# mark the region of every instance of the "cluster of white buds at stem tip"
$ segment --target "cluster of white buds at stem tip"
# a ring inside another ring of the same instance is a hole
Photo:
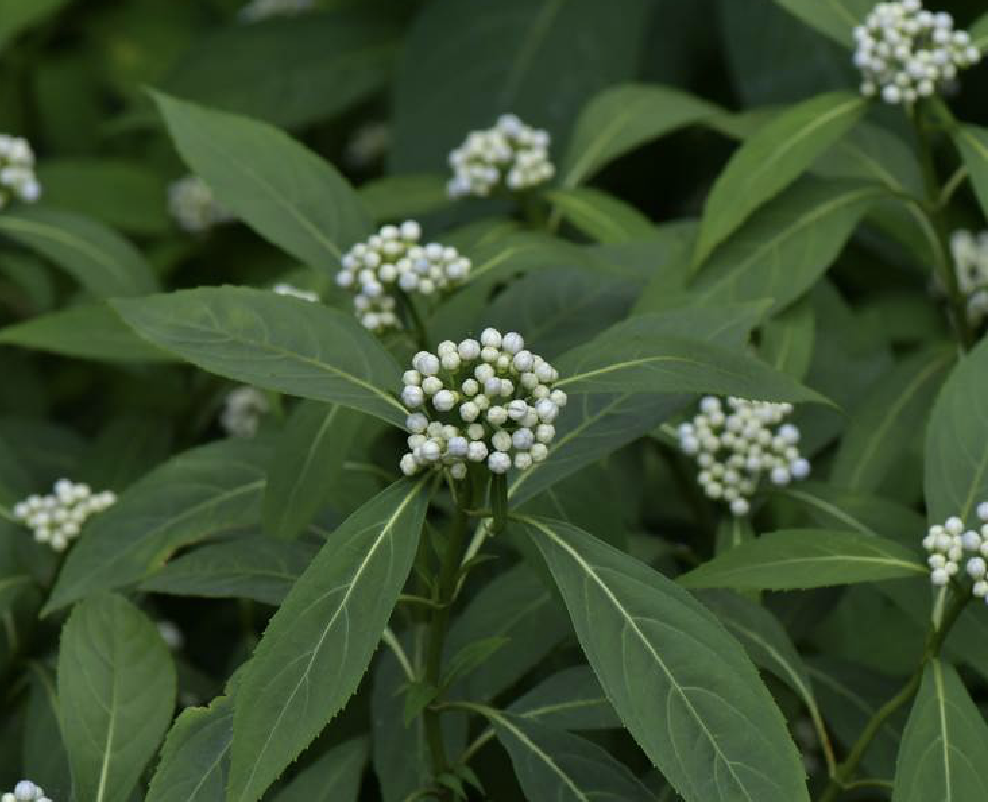
[[[448,340],[441,343],[436,354],[421,350],[412,360],[412,369],[405,372],[401,400],[411,412],[407,419],[409,451],[399,463],[403,474],[412,475],[427,467],[446,467],[455,480],[466,477],[468,463],[485,463],[492,473],[504,474],[513,466],[521,471],[545,459],[555,434],[554,421],[567,400],[565,392],[552,388],[559,374],[547,361],[527,350],[521,334],[487,328],[478,340],[466,339],[458,344]]]
[[[182,229],[191,233],[203,233],[216,225],[229,222],[234,219],[233,215],[218,203],[208,185],[196,175],[188,175],[172,183],[169,189],[169,207],[174,218]]]
[[[252,0],[240,10],[240,18],[246,21],[252,22],[275,16],[291,15],[300,13],[313,7],[313,0]]]
[[[273,286],[272,291],[277,294],[295,298],[311,302],[320,302],[320,297],[316,292],[300,289],[288,283],[278,283]]]
[[[945,586],[959,573],[961,561],[966,559],[965,571],[973,579],[973,595],[988,600],[988,563],[988,517],[988,502],[983,502],[977,506],[977,515],[983,524],[979,531],[966,529],[961,517],[952,516],[942,525],[932,525],[922,543],[928,553],[931,581],[935,586]]]
[[[226,396],[224,408],[220,417],[220,423],[226,433],[232,437],[249,438],[255,435],[259,426],[261,417],[270,411],[270,404],[266,395],[256,388],[249,386],[243,386],[230,391]]]
[[[28,780],[23,780],[18,782],[13,791],[5,793],[0,796],[0,802],[52,802],[49,798],[44,795],[43,789],[34,783]]]
[[[964,229],[953,232],[950,242],[958,288],[966,300],[967,317],[971,325],[978,326],[988,315],[988,230],[976,236]]]
[[[41,195],[41,187],[35,175],[34,169],[35,159],[31,148],[26,140],[8,135],[0,134],[0,209],[14,199],[29,203],[37,201]]]
[[[374,331],[400,327],[400,322],[396,314],[395,287],[406,293],[417,293],[427,296],[465,281],[471,269],[471,262],[454,248],[436,243],[420,245],[421,227],[416,221],[406,221],[399,226],[389,225],[383,227],[365,243],[358,243],[342,257],[342,269],[337,273],[336,280],[338,286],[355,291],[354,306],[355,312],[365,328]]]
[[[74,483],[67,479],[60,479],[54,484],[53,493],[45,496],[33,495],[15,505],[13,511],[14,517],[32,529],[36,542],[47,543],[54,551],[63,551],[72,539],[78,536],[83,525],[90,516],[106,509],[116,501],[116,496],[111,490],[93,494],[88,485],[81,483]]]
[[[863,24],[854,29],[856,48],[853,60],[862,73],[861,93],[867,96],[879,94],[889,104],[912,103],[921,97],[932,95],[942,84],[956,77],[958,70],[975,64],[980,58],[979,50],[966,31],[954,31],[951,14],[944,12],[934,13],[923,9],[920,0],[902,0],[898,2],[881,2],[876,5]]]
[[[452,198],[469,195],[486,196],[499,185],[511,190],[523,190],[545,182],[553,176],[554,168],[548,157],[550,138],[548,132],[527,126],[515,115],[505,114],[498,118],[496,125],[490,129],[471,132],[461,146],[450,153],[449,161],[454,173],[448,185],[448,193]]]
[[[749,498],[754,494],[763,475],[767,474],[773,484],[783,486],[795,479],[804,479],[810,472],[810,463],[800,455],[797,445],[800,437],[797,427],[781,421],[792,412],[791,404],[747,400],[735,397],[727,398],[727,411],[717,397],[708,396],[701,400],[699,414],[678,428],[681,451],[695,457],[700,468],[698,480],[708,498],[725,500],[735,516],[744,516],[750,511]]]

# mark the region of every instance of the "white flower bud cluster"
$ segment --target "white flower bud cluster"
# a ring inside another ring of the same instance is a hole
[[[234,217],[217,202],[211,190],[203,180],[195,175],[188,175],[172,183],[169,189],[169,208],[178,225],[184,230],[193,233],[202,233],[216,225],[232,221]]]
[[[256,434],[261,418],[270,411],[270,404],[266,395],[256,388],[249,386],[243,386],[230,391],[226,396],[225,405],[220,417],[220,424],[229,436],[243,438],[250,438]]]
[[[911,103],[924,96],[932,95],[941,84],[956,77],[958,70],[979,62],[980,52],[966,31],[953,31],[953,18],[946,12],[934,13],[923,9],[920,0],[901,0],[897,2],[881,2],[876,5],[863,24],[855,28],[856,49],[853,60],[862,73],[861,93],[872,97],[880,92],[883,100],[890,104]]]
[[[977,506],[977,516],[983,523],[979,531],[967,530],[961,517],[952,516],[942,525],[932,525],[922,543],[929,555],[928,562],[932,584],[936,586],[946,586],[952,577],[958,574],[961,561],[966,558],[965,571],[973,579],[973,594],[988,601],[988,562],[988,502],[983,502]]]
[[[523,337],[514,331],[504,334],[492,328],[484,329],[479,340],[443,341],[435,354],[421,350],[412,360],[413,369],[405,372],[401,399],[411,412],[407,420],[409,452],[400,459],[400,469],[409,476],[431,466],[446,467],[455,480],[466,477],[468,462],[485,463],[492,473],[504,474],[513,466],[521,471],[545,459],[555,434],[554,421],[567,401],[566,393],[552,387],[559,374],[546,360],[526,349]]]
[[[88,484],[75,483],[63,478],[54,483],[53,493],[45,496],[33,495],[15,505],[13,511],[14,517],[32,529],[36,542],[46,543],[55,551],[63,551],[72,539],[76,538],[89,517],[105,510],[116,501],[116,496],[111,490],[93,494]]]
[[[310,9],[313,5],[313,0],[252,0],[240,10],[240,18],[246,21],[252,22],[275,16],[290,15],[297,14]]]
[[[499,117],[495,126],[490,129],[471,132],[461,146],[451,152],[448,160],[455,174],[448,184],[448,195],[455,198],[469,195],[488,196],[495,187],[502,185],[511,190],[522,190],[547,181],[555,174],[548,153],[550,138],[548,132],[527,126],[516,115],[506,114]]]
[[[27,203],[33,203],[41,198],[41,187],[35,175],[34,168],[35,161],[31,147],[25,139],[8,135],[0,134],[0,208],[5,207],[13,198]]]
[[[699,467],[698,481],[708,497],[726,501],[735,516],[747,515],[750,508],[748,499],[754,494],[763,475],[767,475],[772,484],[781,486],[810,475],[810,463],[800,455],[797,445],[801,434],[794,425],[782,422],[792,411],[792,404],[749,400],[729,396],[726,411],[719,398],[708,396],[701,400],[699,414],[679,427],[680,448],[685,453],[696,457]]]
[[[950,243],[959,290],[967,299],[967,314],[969,322],[973,325],[979,325],[988,315],[988,230],[976,236],[965,230],[958,230],[952,234]]]
[[[359,243],[343,256],[341,270],[337,273],[336,282],[340,287],[355,290],[354,309],[363,326],[372,331],[397,327],[401,324],[395,312],[396,300],[389,288],[395,286],[407,293],[415,292],[428,295],[465,281],[471,269],[471,262],[454,248],[436,243],[420,245],[421,227],[416,221],[406,221],[399,226],[385,225],[365,243]]]
[[[12,792],[3,793],[0,797],[0,802],[52,802],[49,798],[44,795],[43,789],[32,782],[27,780],[21,780],[16,786]]]
[[[311,302],[320,302],[320,297],[316,292],[300,289],[288,283],[278,283],[273,286],[272,291],[277,294],[292,297]]]

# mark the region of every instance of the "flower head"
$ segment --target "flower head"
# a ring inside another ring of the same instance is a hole
[[[281,282],[276,284],[272,287],[272,291],[277,294],[292,297],[311,302],[317,302],[321,300],[317,292],[300,289],[290,284]]]
[[[15,505],[13,511],[14,517],[32,529],[36,542],[47,543],[54,551],[63,551],[73,539],[78,536],[84,524],[89,517],[105,510],[116,501],[116,496],[111,490],[93,494],[88,484],[74,483],[67,479],[59,479],[55,484],[52,493],[44,496],[32,495]]]
[[[976,327],[988,316],[988,231],[982,232],[976,236],[965,230],[957,230],[952,234],[950,244],[959,291],[965,296],[968,321]]]
[[[202,233],[216,225],[228,222],[234,219],[232,214],[218,203],[208,185],[198,176],[188,175],[172,183],[169,189],[169,207],[174,218],[183,230],[193,233]]]
[[[961,562],[964,561],[965,572],[973,581],[973,594],[988,601],[988,536],[988,502],[983,502],[977,506],[977,516],[983,523],[979,531],[965,528],[963,520],[958,516],[951,516],[944,524],[931,526],[921,544],[928,554],[931,582],[938,587],[947,585],[951,578],[959,574]]]
[[[0,134],[0,209],[14,199],[27,203],[32,203],[40,199],[41,187],[35,175],[34,169],[35,159],[31,148],[26,139]]]
[[[450,153],[449,160],[455,174],[448,184],[448,194],[453,198],[467,195],[488,196],[497,185],[512,190],[523,190],[549,180],[554,175],[554,168],[548,157],[550,138],[548,132],[527,126],[514,115],[506,114],[499,117],[494,128],[471,132],[461,146]]]
[[[249,438],[255,435],[259,426],[261,418],[270,411],[270,404],[266,394],[254,387],[245,385],[234,389],[227,394],[224,408],[220,416],[220,424],[231,437]]]
[[[921,0],[901,0],[897,2],[881,2],[876,5],[863,24],[855,28],[856,49],[853,60],[862,73],[861,92],[867,96],[879,94],[888,104],[912,103],[920,97],[932,95],[940,85],[955,78],[960,69],[973,65],[981,58],[979,50],[966,31],[954,31],[952,16],[945,12],[933,13],[923,9]]]
[[[485,463],[492,473],[505,473],[513,466],[521,471],[545,459],[555,434],[554,421],[567,400],[565,392],[552,388],[559,374],[547,361],[527,350],[521,334],[484,329],[479,340],[466,339],[458,344],[448,340],[440,343],[437,353],[419,351],[412,360],[412,369],[405,372],[401,399],[410,412],[407,421],[409,450],[400,461],[401,470],[408,476],[430,467],[445,467],[456,480],[466,476],[468,463]]]
[[[44,795],[43,789],[32,782],[28,780],[23,780],[17,783],[17,784],[12,792],[5,793],[0,796],[0,802],[52,802],[49,798]]]
[[[294,15],[310,9],[313,5],[313,0],[252,0],[240,10],[240,18],[246,21],[252,22],[275,16]]]
[[[728,398],[726,411],[720,399],[711,396],[701,399],[700,411],[691,422],[682,424],[679,429],[680,448],[684,453],[695,456],[700,468],[698,480],[708,497],[728,502],[733,515],[747,515],[750,506],[748,499],[754,494],[761,479],[765,474],[774,485],[786,485],[792,480],[805,478],[810,472],[810,463],[800,455],[797,445],[800,435],[796,426],[781,421],[792,412],[791,404],[747,400],[735,397]]]
[[[373,331],[399,327],[400,323],[396,313],[395,287],[406,293],[417,293],[428,296],[465,281],[471,269],[471,262],[454,248],[437,243],[419,244],[422,228],[414,221],[406,221],[399,226],[385,225],[366,242],[355,245],[342,257],[342,267],[336,277],[337,285],[355,292],[354,305],[355,311],[363,326]]]

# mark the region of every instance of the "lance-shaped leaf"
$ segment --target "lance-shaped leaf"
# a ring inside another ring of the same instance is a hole
[[[0,233],[41,254],[68,273],[93,295],[103,297],[142,295],[157,290],[157,281],[150,266],[137,249],[105,225],[76,214],[44,208],[29,208],[6,211],[0,219]]]
[[[782,716],[746,654],[710,613],[690,594],[645,565],[567,523],[523,517],[518,522],[542,553],[567,605],[581,645],[618,715],[649,757],[687,802],[736,802],[741,799],[762,802],[805,802],[808,798],[802,766]]]
[[[988,757],[988,725],[952,666],[937,660],[927,663],[920,688],[904,731],[898,756],[892,802],[928,802],[935,800],[946,802],[975,802],[988,798],[988,777],[984,770]]]
[[[698,265],[757,208],[793,181],[860,119],[868,104],[862,96],[845,93],[828,93],[813,98],[788,109],[753,134],[734,155],[715,183],[706,202],[694,259]]]
[[[697,124],[709,124],[719,129],[730,128],[731,116],[728,112],[700,98],[671,87],[641,84],[620,84],[608,88],[593,97],[582,109],[559,169],[560,183],[563,187],[574,187],[612,160],[652,140],[687,126]]]
[[[913,552],[893,541],[858,533],[810,529],[771,532],[726,552],[679,578],[679,583],[686,587],[782,590],[820,587],[914,577],[928,573],[928,568],[918,560]]]
[[[555,213],[560,214],[578,230],[598,243],[617,244],[642,239],[654,233],[655,229],[647,217],[630,204],[600,190],[582,187],[547,192],[546,197],[554,207]]]
[[[870,0],[774,0],[780,5],[809,25],[841,44],[850,47],[853,43],[853,32],[855,27],[861,23],[875,4]]]
[[[508,712],[534,720],[557,729],[578,730],[606,729],[620,727],[620,722],[591,668],[584,664],[555,673],[508,706]]]
[[[818,527],[831,530],[854,531],[867,535],[885,537],[909,545],[918,545],[916,534],[924,529],[924,519],[913,510],[905,506],[878,496],[860,493],[821,482],[801,482],[777,491],[781,494],[798,502],[808,513]]]
[[[930,523],[941,523],[951,516],[959,516],[970,525],[975,523],[974,512],[977,504],[988,498],[988,409],[983,402],[988,392],[988,340],[983,340],[955,365],[934,404],[927,429],[924,485],[927,513]]]
[[[246,668],[236,707],[231,772],[227,795],[229,802],[254,802],[343,707],[356,688],[371,659],[410,570],[416,552],[428,502],[429,478],[399,481],[367,502],[338,528],[294,586],[271,621]]]
[[[127,489],[112,507],[95,517],[86,525],[78,542],[70,552],[46,608],[49,612],[97,591],[122,587],[141,580],[153,569],[163,564],[176,549],[210,536],[256,522],[265,480],[264,466],[268,450],[262,443],[230,440],[197,448],[176,456]]]
[[[172,357],[139,337],[124,323],[113,309],[104,305],[86,304],[63,309],[43,315],[0,329],[0,344],[13,345],[67,356],[115,362],[124,361],[171,361]]]
[[[167,648],[153,623],[131,603],[114,594],[103,594],[77,604],[62,633],[58,665],[58,692],[63,736],[71,766],[76,798],[101,802],[128,802],[145,765],[155,753],[173,715],[176,691],[175,668]]]
[[[972,125],[963,125],[957,127],[952,134],[954,142],[968,170],[975,193],[983,211],[988,215],[988,129]]]
[[[297,537],[327,500],[327,495],[341,472],[351,444],[359,429],[358,415],[340,405],[304,401],[293,412],[277,444],[269,469],[263,509],[263,520],[266,530],[282,538]]]
[[[655,802],[655,797],[627,768],[594,743],[564,731],[554,729],[521,716],[510,715],[490,708],[475,706],[491,723],[498,739],[508,752],[520,784],[528,799],[564,802],[590,802],[601,799],[612,799],[624,802]]]
[[[205,180],[221,204],[263,236],[302,261],[333,274],[338,270],[340,257],[355,242],[364,238],[370,231],[369,217],[351,187],[332,166],[276,128],[238,115],[212,110],[156,92],[155,97],[180,154],[192,170]]]
[[[366,738],[355,738],[332,748],[319,758],[313,761],[290,782],[273,796],[272,802],[358,802],[361,779],[368,760],[368,742]]]
[[[121,317],[145,339],[212,373],[264,388],[322,401],[334,401],[403,426],[407,412],[392,394],[400,379],[400,369],[387,351],[351,315],[317,304],[265,291],[239,287],[197,289],[113,302]]]
[[[820,395],[757,359],[705,341],[650,334],[643,330],[631,331],[628,324],[642,325],[649,316],[638,316],[604,333],[587,344],[570,350],[553,362],[561,377],[555,386],[572,395],[621,391],[659,393],[711,393],[777,401],[825,401]]]
[[[233,717],[233,700],[225,695],[212,700],[208,708],[188,708],[180,716],[170,730],[163,746],[160,760],[152,780],[146,802],[215,802],[223,799],[229,768],[229,750],[232,739]]]

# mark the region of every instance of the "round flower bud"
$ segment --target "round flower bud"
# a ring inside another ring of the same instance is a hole
[[[496,474],[502,474],[507,472],[511,466],[511,459],[508,454],[500,451],[494,451],[488,458],[488,466],[491,471]]]
[[[436,393],[433,397],[432,402],[434,407],[438,410],[444,412],[452,410],[456,403],[456,396],[451,391],[443,389]]]

